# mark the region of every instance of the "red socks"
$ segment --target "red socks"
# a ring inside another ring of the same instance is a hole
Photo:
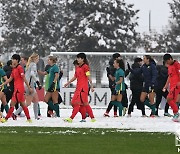
[[[86,119],[86,107],[82,105],[81,104],[79,111],[81,114],[82,115],[82,119]]]
[[[80,105],[74,105],[71,117],[69,118],[73,119],[74,119],[74,118],[79,111],[80,107]]]
[[[25,106],[23,107],[22,107],[27,118],[28,119],[30,119],[29,111],[27,107]]]
[[[11,117],[14,110],[14,107],[10,107],[10,108],[5,118],[5,119],[9,119]]]
[[[86,110],[89,115],[91,119],[94,118],[93,112],[91,107],[89,106],[91,105],[87,105],[86,107],[85,105]]]
[[[174,100],[170,100],[168,103],[172,109],[174,114],[178,113],[178,107],[176,103],[175,104]]]

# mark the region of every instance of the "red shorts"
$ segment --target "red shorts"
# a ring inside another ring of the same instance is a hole
[[[168,96],[166,97],[172,99],[176,101],[177,98],[179,93],[180,93],[180,87],[174,87],[170,89],[169,92]]]
[[[13,93],[12,100],[11,98],[12,101],[17,103],[21,102],[25,102],[25,96],[24,95],[25,91],[24,90],[16,89],[15,89]]]
[[[71,102],[73,106],[73,104],[81,103],[80,104],[80,105],[84,105],[83,104],[88,102],[88,92],[80,91],[75,91],[74,95]]]

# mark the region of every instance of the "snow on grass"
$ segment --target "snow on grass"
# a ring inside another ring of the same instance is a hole
[[[128,116],[114,118],[113,115],[113,111],[110,112],[110,117],[103,117],[103,115],[106,109],[105,108],[101,109],[94,108],[93,110],[95,117],[97,121],[95,122],[91,122],[89,117],[85,120],[87,121],[83,123],[79,122],[81,120],[81,116],[79,112],[72,122],[73,123],[65,123],[63,119],[68,117],[70,116],[72,112],[72,108],[62,109],[60,109],[61,118],[47,118],[46,116],[46,112],[47,106],[45,103],[41,102],[40,104],[42,116],[40,120],[35,120],[34,117],[32,106],[29,107],[31,117],[32,117],[33,122],[31,123],[27,123],[25,117],[20,117],[15,121],[11,118],[5,123],[0,123],[0,127],[9,126],[22,126],[43,127],[59,127],[80,128],[91,128],[90,131],[96,131],[92,128],[114,128],[118,131],[141,132],[164,132],[173,133],[177,131],[180,127],[180,123],[176,123],[172,121],[172,118],[166,117],[163,116],[164,111],[159,109],[159,113],[160,117],[153,118],[147,117],[141,117],[141,111],[135,108],[133,114],[132,112],[132,117],[126,117]],[[146,114],[148,115],[150,114],[150,110],[146,108]],[[56,133],[68,133],[68,130],[65,132],[53,132]],[[76,132],[72,132],[72,130],[69,131],[71,133],[78,133]],[[107,133],[105,132],[101,132],[101,134]],[[170,108],[170,113],[172,113],[172,111]],[[38,132],[41,133],[43,132]]]

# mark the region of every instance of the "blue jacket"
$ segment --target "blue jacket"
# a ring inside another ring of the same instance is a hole
[[[149,65],[144,64],[139,68],[132,70],[131,71],[132,73],[137,74],[142,73],[144,80],[145,87],[146,86],[157,86],[157,71],[155,62],[153,61],[152,63],[151,61]]]

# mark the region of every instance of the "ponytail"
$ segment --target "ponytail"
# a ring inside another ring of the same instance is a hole
[[[37,53],[33,53],[28,59],[28,61],[26,65],[26,69],[28,69],[31,62],[34,62],[34,59],[39,56]]]

